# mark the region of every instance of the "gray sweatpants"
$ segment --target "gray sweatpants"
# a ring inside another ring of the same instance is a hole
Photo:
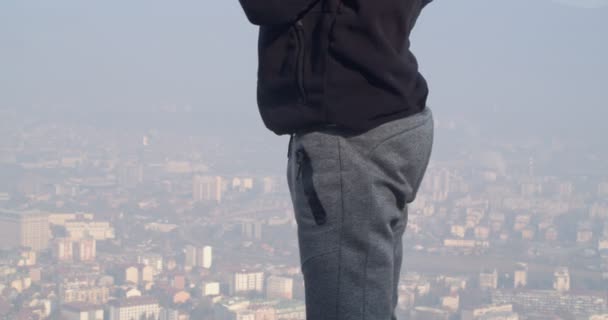
[[[305,286],[306,312],[308,320],[396,320],[395,311],[398,300],[397,288],[402,260],[402,238],[407,222],[407,204],[414,200],[430,159],[433,142],[434,123],[431,111],[428,106],[421,113],[384,123],[363,133],[349,133],[331,126],[290,135],[288,152],[287,179],[297,224],[301,268]]]

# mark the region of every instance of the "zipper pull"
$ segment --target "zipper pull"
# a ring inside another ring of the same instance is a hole
[[[303,153],[302,149],[298,149],[296,152],[296,162],[298,166],[296,178],[298,181],[301,175],[303,158]]]

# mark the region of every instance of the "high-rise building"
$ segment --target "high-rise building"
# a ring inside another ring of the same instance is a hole
[[[54,258],[58,261],[63,261],[61,262],[69,261],[73,261],[73,241],[69,238],[57,238],[53,240],[52,250]]]
[[[212,247],[210,246],[203,246],[199,262],[199,265],[203,267],[204,268],[210,268],[212,263]]]
[[[48,214],[40,211],[19,211],[0,209],[0,248],[11,249],[19,247],[28,247],[36,252],[48,248],[50,236],[50,230]]]
[[[232,280],[232,293],[251,291],[263,292],[264,275],[264,271],[256,271],[248,272],[244,270],[239,271],[241,272],[236,272],[231,280]]]
[[[285,277],[272,275],[266,279],[266,298],[293,299],[293,279],[289,277]]]
[[[264,222],[254,219],[243,219],[241,223],[241,232],[244,238],[260,240],[262,237],[262,231]]]
[[[485,270],[487,271],[482,271],[479,276],[479,287],[482,289],[496,289],[498,285],[498,277],[497,270],[493,268],[493,271]]]
[[[81,302],[73,302],[63,305],[61,308],[61,319],[68,320],[104,320],[104,311],[102,306]]]
[[[86,238],[78,240],[74,244],[74,258],[79,261],[86,262],[94,261],[96,256],[96,240],[92,238]]]
[[[192,268],[197,265],[196,264],[197,251],[198,251],[197,247],[196,247],[192,245],[187,245],[185,248],[185,261],[184,263],[186,268]]]
[[[558,291],[561,292],[569,291],[570,289],[570,278],[569,271],[567,267],[557,267],[554,272],[554,279],[553,288]]]
[[[121,320],[144,319],[159,319],[160,313],[160,308],[157,298],[146,296],[141,296],[139,297],[132,297],[124,299],[111,301],[109,304],[109,320]]]
[[[108,221],[104,221],[83,219],[75,219],[73,220],[69,220],[65,222],[64,226],[70,238],[74,240],[77,240],[85,238],[90,237],[94,238],[96,240],[101,241],[115,238],[114,229]]]
[[[190,268],[197,267],[210,268],[212,263],[212,247],[210,246],[197,247],[192,245],[187,245],[185,249],[185,267]]]
[[[429,170],[428,175],[428,179],[425,179],[423,182],[422,188],[429,191],[430,196],[433,201],[443,201],[447,199],[449,195],[452,190],[452,175],[447,168],[439,168],[437,169]]]
[[[222,192],[222,184],[223,180],[221,176],[207,176],[195,175],[193,179],[193,201],[211,201],[221,202]]]
[[[57,261],[73,261],[90,262],[95,260],[96,254],[96,240],[90,237],[77,240],[63,237],[54,239],[52,243],[52,249],[53,255]]]
[[[145,253],[138,256],[138,263],[151,267],[153,272],[153,275],[157,275],[163,271],[163,256],[157,253]]]
[[[518,264],[514,271],[514,288],[525,287],[527,284],[527,276],[528,268],[526,263],[518,263]]]
[[[124,164],[119,168],[118,173],[118,182],[122,187],[132,188],[143,182],[143,165],[136,162],[129,162]]]

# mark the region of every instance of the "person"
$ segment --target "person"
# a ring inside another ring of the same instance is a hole
[[[407,225],[408,205],[415,199],[431,158],[434,130],[433,114],[426,102],[429,92],[427,83],[419,71],[417,61],[410,49],[410,34],[422,10],[432,0],[239,0],[248,21],[259,27],[258,40],[257,104],[264,126],[278,135],[289,135],[286,176],[296,221],[301,271],[303,276],[307,320],[395,320],[398,300],[398,285],[402,263],[402,236]]]

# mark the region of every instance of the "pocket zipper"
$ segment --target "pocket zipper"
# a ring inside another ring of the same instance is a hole
[[[300,180],[299,179],[301,175],[303,158],[304,156],[302,149],[298,149],[296,152],[296,157],[297,169],[296,180]]]
[[[296,152],[296,156],[297,170],[296,181],[299,181],[302,174],[302,166],[307,164],[307,173],[305,178],[302,183],[303,190],[307,198],[316,224],[321,226],[327,222],[327,214],[313,186],[312,175],[311,171],[310,160],[304,149],[298,149]]]

